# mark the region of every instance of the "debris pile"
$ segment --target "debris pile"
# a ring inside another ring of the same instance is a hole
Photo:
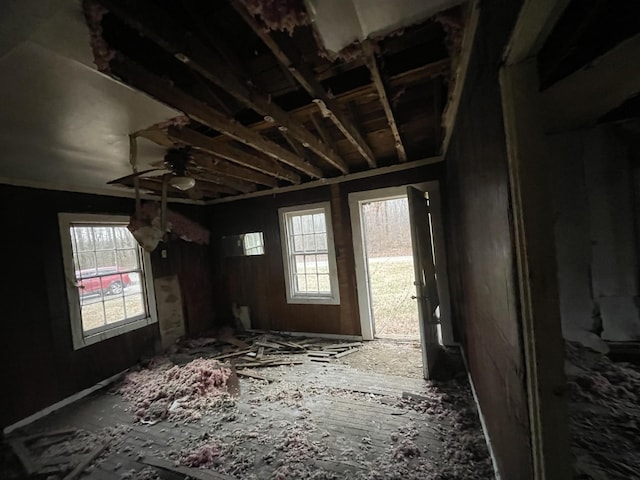
[[[231,374],[231,370],[212,359],[198,358],[182,366],[174,365],[167,361],[150,365],[150,367],[127,375],[117,391],[133,404],[135,420],[145,423],[155,422],[166,418],[186,420],[195,420],[201,417],[203,411],[210,409],[227,397],[227,380]]]
[[[103,429],[96,433],[75,429],[53,430],[24,436],[10,437],[7,441],[20,461],[24,471],[29,476],[35,475],[44,476],[49,480],[62,479],[72,479],[80,476],[85,469],[91,469],[94,462],[98,461],[103,452],[117,448],[129,427],[117,426]]]
[[[640,457],[640,383],[640,367],[629,363],[612,361],[607,356],[574,343],[566,342],[566,369],[569,392],[569,412],[571,445],[575,458],[574,470],[577,478],[600,478],[619,479],[640,478],[640,467],[637,462]]]

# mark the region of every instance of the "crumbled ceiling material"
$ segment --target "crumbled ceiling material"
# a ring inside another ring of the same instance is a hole
[[[270,30],[275,30],[287,32],[291,35],[296,27],[308,24],[309,17],[304,7],[302,0],[239,0],[252,15],[260,17],[266,28]]]
[[[161,227],[161,217],[162,213],[160,204],[156,202],[143,202],[139,212],[138,212],[131,217],[128,227],[140,245],[147,251],[153,251],[157,247],[158,243],[164,239],[168,233],[172,234],[181,239],[201,245],[208,245],[210,240],[210,234],[209,230],[183,215],[169,209],[166,212],[166,228],[164,232]]]
[[[189,172],[196,180],[196,189],[186,193],[169,188],[170,197],[208,199],[237,195],[413,161],[438,155],[443,137],[441,123],[451,67],[451,46],[460,44],[448,38],[461,33],[453,27],[456,12],[439,20],[431,18],[388,35],[351,45],[348,55],[332,60],[328,59],[312,25],[308,25],[297,1],[170,2],[165,0],[84,0],[85,9],[99,14],[87,15],[91,36],[101,38],[92,42],[99,69],[183,113],[190,122],[154,125],[136,134],[166,148],[180,149],[190,154]],[[161,192],[161,181],[140,175],[140,185],[148,191]],[[134,182],[123,178],[122,185],[131,188]],[[94,1],[105,7],[101,11],[92,6]]]
[[[90,37],[90,43],[94,56],[94,62],[100,72],[108,73],[109,69],[109,64],[115,57],[116,51],[110,48],[102,35],[103,32],[101,23],[104,15],[109,11],[97,2],[92,0],[84,0],[83,4],[86,21],[89,27]]]

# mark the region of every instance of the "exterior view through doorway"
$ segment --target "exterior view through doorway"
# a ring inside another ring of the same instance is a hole
[[[454,345],[449,317],[449,297],[440,210],[439,194],[437,182],[429,182],[423,184],[351,193],[349,198],[352,226],[358,290],[358,298],[363,339],[370,340],[377,338],[404,340],[420,340],[425,378],[429,378],[435,365],[440,345]]]
[[[374,337],[379,338],[406,339],[419,340],[420,332],[414,282],[415,278],[408,203],[406,195],[361,202],[361,213],[363,244],[363,251],[366,263]]]

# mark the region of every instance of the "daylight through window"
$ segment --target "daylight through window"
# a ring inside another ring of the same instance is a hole
[[[321,204],[312,208],[308,207],[281,209],[281,225],[283,232],[284,249],[286,261],[287,285],[288,300],[292,303],[339,303],[337,284],[337,276],[332,234],[330,226],[330,213],[328,204]]]
[[[73,215],[63,216],[61,213],[61,233],[68,280],[67,291],[71,310],[75,344],[76,348],[144,325],[155,320],[149,306],[149,285],[145,270],[145,255],[124,223],[100,221],[87,221],[80,216],[76,220]]]

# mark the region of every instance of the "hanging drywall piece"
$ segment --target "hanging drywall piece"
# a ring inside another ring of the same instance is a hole
[[[175,343],[181,337],[185,336],[185,324],[180,286],[176,275],[156,278],[154,282],[156,299],[157,312],[161,338],[161,344],[163,349],[167,348]]]
[[[210,235],[209,230],[181,214],[174,212],[167,208],[166,211],[166,225],[164,229],[162,228],[161,213],[162,210],[159,204],[155,202],[146,202],[141,207],[138,217],[132,216],[128,227],[140,245],[147,251],[153,251],[164,237],[166,233],[171,232],[181,239],[187,241],[196,243],[202,245],[208,245],[210,240]]]
[[[391,32],[420,22],[444,10],[464,2],[461,0],[305,0],[306,7],[326,50],[331,54],[337,54],[348,45],[365,39],[384,35]]]

